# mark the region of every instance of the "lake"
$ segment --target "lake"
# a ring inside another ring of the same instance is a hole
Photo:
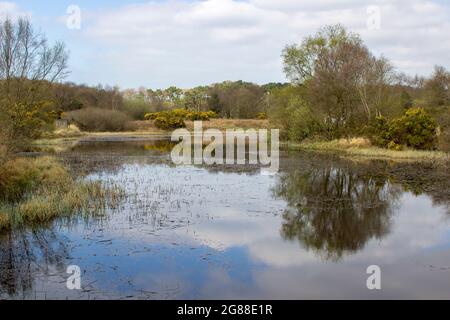
[[[170,160],[170,144],[167,139],[142,141],[83,142],[58,155],[80,179],[101,180],[108,184],[119,185],[126,193],[126,197],[117,208],[109,210],[103,216],[57,220],[47,225],[0,233],[0,299],[313,299],[450,299],[450,174],[448,167],[436,164],[344,159],[331,155],[306,152],[281,152],[280,172],[274,176],[262,175],[258,166],[174,166]],[[81,268],[82,290],[70,290],[66,288],[67,268],[70,264]],[[381,273],[381,290],[368,290],[366,283],[368,277],[367,268],[372,265],[380,266]]]

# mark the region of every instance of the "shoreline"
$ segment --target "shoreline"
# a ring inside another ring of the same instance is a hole
[[[305,142],[296,143],[285,141],[280,141],[280,147],[284,150],[310,151],[332,153],[344,157],[378,159],[385,159],[399,161],[429,161],[450,162],[450,153],[442,151],[404,150],[396,151],[372,146],[368,140],[364,138],[354,138],[329,141]],[[140,141],[170,138],[171,131],[162,130],[155,127],[151,121],[133,121],[138,130],[118,132],[90,132],[75,130],[58,130],[44,137],[33,142],[33,146],[44,150],[48,148],[53,152],[64,151],[65,148],[81,143],[98,142],[115,142]],[[216,128],[222,131],[229,129],[234,129],[241,128],[245,130],[249,128],[266,129],[271,130],[267,120],[219,119],[212,119],[203,123],[204,130],[211,128]],[[187,121],[186,126],[189,131],[193,131],[193,121]]]
[[[349,158],[366,158],[384,160],[407,161],[415,161],[420,162],[425,161],[429,162],[434,161],[446,163],[450,163],[450,153],[439,151],[409,150],[404,150],[396,151],[373,146],[354,147],[348,146],[341,146],[334,141],[320,141],[318,142],[300,143],[280,142],[281,146],[289,151],[310,151],[326,153],[331,153]]]

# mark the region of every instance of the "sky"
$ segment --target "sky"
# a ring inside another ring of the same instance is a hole
[[[450,69],[450,0],[156,0],[150,1],[128,0],[53,0],[41,1],[19,0],[8,2],[0,1],[0,17],[28,16],[36,27],[45,33],[51,41],[63,40],[70,51],[70,74],[66,80],[91,85],[103,84],[117,85],[123,89],[140,87],[163,88],[174,85],[183,88],[187,88],[229,80],[243,80],[261,84],[271,82],[287,82],[282,70],[281,50],[288,44],[299,43],[303,38],[316,32],[321,26],[339,23],[360,34],[365,43],[375,55],[388,57],[397,70],[409,74],[429,75],[437,64]],[[80,16],[69,10],[70,5],[80,9]]]

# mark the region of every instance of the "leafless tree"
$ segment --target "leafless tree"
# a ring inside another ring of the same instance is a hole
[[[34,30],[29,20],[24,18],[20,18],[15,22],[8,18],[0,24],[0,78],[5,80],[12,79],[45,80],[52,82],[56,81],[65,77],[68,73],[67,69],[68,53],[63,42],[56,42],[53,46],[49,46],[46,37],[41,33]]]

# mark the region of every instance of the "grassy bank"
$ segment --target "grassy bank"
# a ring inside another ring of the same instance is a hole
[[[0,229],[6,229],[35,224],[44,223],[58,217],[68,217],[77,213],[93,215],[103,213],[105,209],[116,207],[123,196],[122,190],[114,186],[106,187],[101,182],[87,182],[74,180],[65,167],[52,157],[41,157],[36,159],[24,158],[18,158],[7,162],[0,167]]]
[[[174,130],[163,130],[154,126],[154,121],[148,120],[144,121],[133,121],[128,125],[135,130],[117,131],[110,132],[108,131],[82,131],[74,125],[70,125],[68,128],[55,130],[43,137],[46,139],[58,139],[82,137],[114,136],[145,135],[154,135],[169,134]],[[269,122],[266,120],[242,119],[212,119],[208,121],[203,121],[203,129],[206,130],[212,128],[221,130],[242,128],[243,129],[260,129],[269,127]],[[185,121],[187,129],[192,131],[194,128],[194,121]]]
[[[164,136],[170,136],[173,130],[163,130],[156,127],[153,121],[133,121],[130,126],[136,129],[132,131],[104,132],[92,132],[82,131],[72,124],[66,129],[59,129],[47,134],[40,139],[34,141],[32,145],[32,150],[34,151],[51,153],[64,151],[82,141],[109,141],[113,140],[117,141],[131,139],[142,139],[159,137]],[[259,129],[268,128],[269,124],[267,120],[239,119],[212,119],[208,121],[203,121],[203,130],[214,128],[224,131],[228,129]],[[194,130],[194,121],[186,121],[186,128],[190,131]]]
[[[321,152],[331,152],[340,154],[351,157],[363,157],[383,159],[430,161],[450,161],[450,154],[445,152],[438,151],[404,150],[396,151],[372,146],[368,140],[361,138],[357,138],[355,139],[342,139],[330,141],[309,142],[299,143],[284,143],[281,145],[290,150],[307,150]]]

